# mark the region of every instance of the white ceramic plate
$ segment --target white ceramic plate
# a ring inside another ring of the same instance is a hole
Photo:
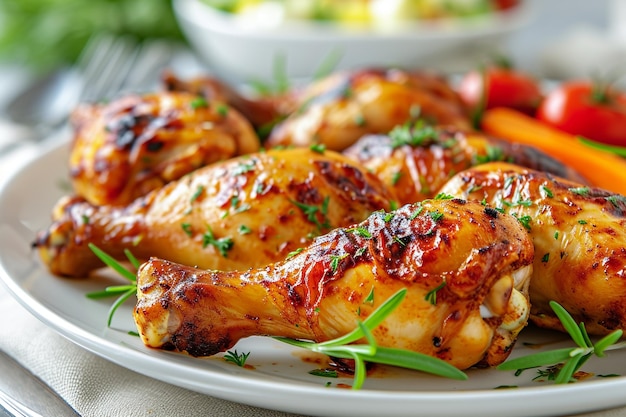
[[[528,370],[517,377],[512,373],[494,370],[470,370],[468,381],[454,381],[418,373],[390,368],[376,368],[360,392],[342,388],[338,384],[350,385],[351,378],[328,379],[307,374],[317,367],[309,354],[267,338],[250,338],[239,343],[236,347],[239,352],[251,352],[245,368],[225,362],[221,356],[203,359],[145,348],[137,337],[127,333],[135,328],[131,317],[132,303],[125,304],[117,313],[111,330],[105,324],[110,302],[105,300],[96,301],[85,298],[86,292],[101,289],[117,278],[112,276],[89,280],[69,280],[51,276],[42,265],[30,245],[37,231],[48,227],[51,208],[63,191],[61,184],[66,183],[66,146],[56,146],[27,162],[0,186],[0,276],[10,291],[21,303],[46,324],[79,345],[117,364],[154,378],[216,397],[282,411],[316,415],[341,416],[355,415],[368,416],[451,416],[470,415],[486,417],[566,415],[626,404],[626,377],[602,378],[607,374],[626,374],[626,351],[612,351],[607,358],[591,360],[582,369],[594,375],[584,381],[563,386],[533,380],[537,373]],[[529,329],[523,332],[522,342],[541,343],[550,348],[564,346],[565,337],[559,334]],[[539,351],[518,343],[513,356]],[[495,389],[504,386],[517,388]]]

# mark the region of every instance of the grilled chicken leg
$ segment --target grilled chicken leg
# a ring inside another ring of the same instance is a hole
[[[347,333],[386,299],[401,288],[408,289],[406,300],[373,333],[380,345],[410,349],[440,358],[462,369],[475,365],[488,366],[498,364],[507,357],[518,333],[526,324],[529,306],[525,293],[532,267],[533,249],[526,232],[516,219],[476,203],[455,200],[429,200],[419,204],[405,206],[393,212],[376,211],[365,221],[350,227],[337,229],[315,239],[311,245],[289,259],[256,269],[244,271],[206,271],[154,258],[142,265],[138,273],[138,301],[133,314],[144,344],[152,347],[186,352],[194,356],[212,355],[230,348],[241,338],[253,335],[271,335],[325,341]]]
[[[369,171],[377,175],[395,194],[400,205],[411,203],[434,197],[445,183],[455,174],[473,166],[493,161],[508,161],[520,165],[554,174],[581,182],[586,182],[578,173],[535,148],[494,139],[481,134],[449,127],[436,127],[418,122],[412,125],[408,124],[397,127],[387,135],[367,135],[358,140],[355,144],[343,151],[343,154],[360,163]]]
[[[303,147],[318,143],[326,145],[330,149],[341,151],[351,145],[364,135],[370,133],[387,133],[395,127],[419,116],[437,124],[455,126],[466,129],[472,128],[463,103],[444,78],[427,72],[410,72],[397,69],[365,69],[351,72],[338,72],[307,87],[299,96],[299,104],[295,111],[273,129],[266,143],[268,147],[289,145]]]
[[[75,130],[69,161],[71,180],[76,194],[97,205],[127,205],[135,199],[204,165],[260,150],[260,142],[249,122],[237,111],[218,101],[209,101],[188,93],[180,92],[125,96],[106,104],[83,104],[74,111],[72,119]]]
[[[540,326],[560,330],[564,330],[549,305],[550,300],[558,301],[578,322],[583,321],[590,334],[602,335],[617,329],[626,329],[626,210],[626,197],[588,187],[544,173],[504,163],[493,163],[479,166],[458,174],[442,188],[443,192],[463,198],[481,200],[489,205],[513,214],[527,227],[535,248],[534,271],[530,286],[530,297],[532,305],[532,321]]]
[[[54,274],[81,278],[102,265],[87,246],[91,242],[115,258],[124,259],[123,249],[129,249],[137,258],[145,260],[152,256],[160,256],[180,263],[214,269],[245,269],[283,259],[288,253],[307,244],[315,236],[337,227],[363,221],[372,211],[389,208],[391,196],[376,177],[361,170],[350,160],[332,151],[320,153],[305,149],[288,149],[248,155],[202,168],[123,207],[94,205],[77,198],[63,198],[54,209],[52,226],[38,234],[35,244],[44,262]]]

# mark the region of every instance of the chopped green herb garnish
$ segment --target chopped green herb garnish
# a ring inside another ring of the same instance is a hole
[[[299,248],[295,250],[288,253],[286,257],[286,260],[291,258],[297,255],[303,251],[305,249],[303,248]]]
[[[578,223],[582,225],[588,224],[587,223],[587,221],[583,219],[579,220],[578,219]]]
[[[368,229],[362,226],[357,226],[359,227],[355,227],[347,229],[346,228],[346,232],[350,232],[367,239],[371,238],[372,236]]]
[[[549,260],[550,255],[551,254],[548,253],[544,254],[541,260],[543,263],[547,263]]]
[[[333,273],[337,272],[338,266],[340,261],[348,257],[350,255],[347,253],[340,255],[330,255],[331,263],[330,261],[330,266]]]
[[[590,191],[589,187],[576,187],[574,188],[569,188],[568,190],[573,193],[576,194],[583,196],[588,196]]]
[[[251,229],[247,226],[242,224],[242,225],[239,226],[238,231],[240,235],[245,235],[251,233]]]
[[[192,231],[192,227],[190,223],[184,222],[186,223],[182,223],[181,226],[183,230],[187,235],[191,237],[193,233]]]
[[[374,287],[372,287],[372,288],[367,296],[364,300],[363,303],[373,305],[374,301]]]
[[[192,109],[205,108],[209,106],[207,100],[203,97],[197,97],[192,100],[190,104]]]
[[[543,185],[541,187],[542,192],[546,195],[544,196],[546,196],[550,198],[553,198],[553,193],[547,186]]]
[[[427,301],[431,303],[429,304],[436,305],[437,303],[437,295],[438,291],[439,291],[445,287],[446,283],[445,281],[433,289],[428,292],[425,297],[426,302]]]
[[[304,204],[294,200],[290,201],[294,204],[307,216],[307,220],[312,223],[316,225],[319,232],[323,229],[327,229],[331,227],[329,220],[327,217],[329,200],[329,196],[326,196],[323,201],[321,206],[310,205]],[[322,217],[322,222],[318,218],[318,212]]]
[[[226,117],[227,116],[229,112],[229,108],[228,106],[224,104],[221,104],[217,106],[216,110],[218,114],[222,117]]]
[[[317,153],[322,154],[324,153],[326,149],[326,145],[321,143],[315,143],[317,144],[313,144],[310,146],[310,150]]]
[[[391,180],[391,184],[395,186],[398,182],[402,176],[402,172],[400,171],[396,171],[398,172],[393,173]]]
[[[199,185],[194,192],[191,197],[190,200],[191,203],[195,202],[202,194],[204,190],[205,189],[203,185]]]
[[[338,373],[336,370],[326,369],[316,369],[308,372],[310,374],[316,376],[324,377],[329,378],[338,378]]]
[[[230,249],[232,249],[234,243],[231,237],[224,237],[217,239],[215,237],[210,226],[207,226],[207,231],[203,234],[202,238],[203,238],[202,242],[203,248],[205,248],[210,245],[214,246],[219,252],[223,257],[227,257],[227,254]]]

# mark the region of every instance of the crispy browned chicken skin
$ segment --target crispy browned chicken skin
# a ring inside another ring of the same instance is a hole
[[[241,338],[253,335],[269,335],[325,341],[342,335],[355,328],[357,320],[365,318],[381,303],[401,288],[409,290],[406,299],[373,333],[379,345],[409,349],[440,358],[462,369],[475,365],[490,366],[500,363],[507,357],[518,333],[526,324],[529,306],[525,293],[532,267],[533,248],[526,232],[516,219],[476,203],[456,200],[430,200],[420,204],[405,206],[393,212],[376,212],[360,224],[335,230],[314,240],[312,244],[287,260],[256,269],[226,272],[202,270],[154,258],[142,266],[138,273],[138,300],[134,315],[142,340],[151,347],[182,351],[195,356],[211,355],[229,349]]]
[[[449,127],[433,126],[418,122],[396,127],[389,135],[367,135],[358,140],[355,144],[343,151],[343,154],[360,163],[364,168],[380,177],[383,181],[395,194],[399,204],[407,204],[434,197],[445,183],[454,175],[473,166],[494,161],[506,161],[583,182],[586,182],[578,173],[549,156],[534,148],[519,144],[515,144],[488,137],[480,133]]]
[[[514,214],[526,226],[535,246],[534,272],[531,280],[530,289],[533,322],[543,327],[562,330],[561,325],[549,305],[549,301],[553,300],[561,304],[578,322],[583,321],[590,334],[605,334],[617,329],[626,329],[626,197],[586,186],[550,175],[513,165],[501,163],[479,166],[458,174],[441,191],[460,197],[481,200],[490,206]]]
[[[206,100],[192,94],[180,92],[125,96],[107,104],[84,104],[75,111],[72,118],[75,134],[72,142],[69,163],[70,176],[76,194],[97,205],[126,205],[138,197],[202,166],[239,155],[256,152],[261,145],[251,125],[242,115],[222,102]]]
[[[103,266],[87,246],[90,241],[115,258],[124,259],[123,249],[129,249],[137,257],[145,260],[152,256],[163,257],[180,263],[214,269],[231,270],[263,265],[282,259],[290,252],[307,244],[315,236],[337,227],[359,222],[376,210],[389,208],[391,196],[378,178],[360,169],[355,163],[335,152],[316,153],[308,149],[288,149],[247,155],[202,168],[143,197],[126,206],[97,206],[76,198],[64,198],[54,208],[52,226],[38,234],[35,244],[44,262],[53,274],[83,278],[93,269]]]
[[[343,150],[367,133],[386,133],[395,127],[419,116],[434,124],[449,125],[470,130],[471,126],[464,107],[457,95],[442,77],[426,72],[410,72],[397,69],[366,69],[352,72],[338,72],[307,87],[298,97],[298,107],[282,122],[273,129],[266,143],[268,147],[288,145],[302,147],[307,147],[313,144],[323,144],[332,150]]]

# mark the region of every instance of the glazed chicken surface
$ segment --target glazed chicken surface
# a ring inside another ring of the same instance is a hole
[[[445,79],[427,72],[409,72],[396,69],[366,69],[357,71],[336,73],[309,86],[298,96],[297,106],[289,116],[272,130],[266,143],[267,147],[282,146],[308,147],[312,144],[323,144],[330,149],[341,151],[351,145],[364,135],[370,133],[387,133],[397,125],[401,125],[419,116],[434,124],[449,125],[470,130],[471,126],[465,107]]]
[[[138,199],[126,206],[97,206],[76,197],[64,197],[54,209],[52,226],[38,234],[35,244],[43,261],[53,274],[72,277],[83,277],[103,265],[87,246],[91,242],[116,259],[125,259],[123,249],[128,249],[141,260],[156,256],[189,265],[222,270],[242,269],[264,265],[285,258],[290,252],[303,246],[315,236],[327,232],[333,228],[359,222],[376,210],[389,209],[391,197],[378,178],[362,170],[350,160],[332,151],[320,153],[307,149],[287,149],[247,155],[201,168]]]
[[[186,352],[194,356],[205,356],[228,350],[240,339],[252,335],[270,335],[324,341],[346,334],[385,300],[401,288],[409,290],[405,300],[373,333],[379,345],[410,349],[440,358],[462,369],[475,365],[490,366],[500,363],[508,356],[518,333],[526,325],[529,307],[526,291],[532,268],[533,248],[527,233],[516,219],[475,202],[452,200],[432,200],[405,206],[393,212],[377,211],[360,224],[334,230],[317,238],[300,252],[283,261],[250,270],[228,271],[203,270],[155,258],[142,265],[138,273],[138,299],[134,315],[139,332],[145,344],[151,347]]]
[[[388,135],[365,135],[342,153],[356,161],[369,171],[377,175],[395,194],[399,204],[407,204],[434,197],[451,177],[460,172],[473,166],[494,161],[508,161],[523,166],[544,171],[585,183],[584,179],[572,169],[534,148],[495,139],[476,132],[466,131],[450,127],[433,126],[419,121],[395,127]]]
[[[459,197],[483,201],[488,205],[515,215],[526,227],[535,247],[534,270],[530,285],[531,314],[532,321],[540,326],[560,330],[564,330],[549,305],[549,301],[554,300],[563,306],[578,322],[583,321],[590,334],[602,335],[618,329],[626,329],[626,223],[626,197],[586,186],[544,173],[508,164],[500,163],[479,166],[458,174],[441,191]]]
[[[178,92],[126,96],[105,104],[83,104],[71,115],[75,131],[69,161],[69,171],[75,193],[95,205],[126,205],[135,199],[202,166],[239,155],[259,151],[260,142],[251,124],[236,110],[219,101],[212,101],[187,93]]]

